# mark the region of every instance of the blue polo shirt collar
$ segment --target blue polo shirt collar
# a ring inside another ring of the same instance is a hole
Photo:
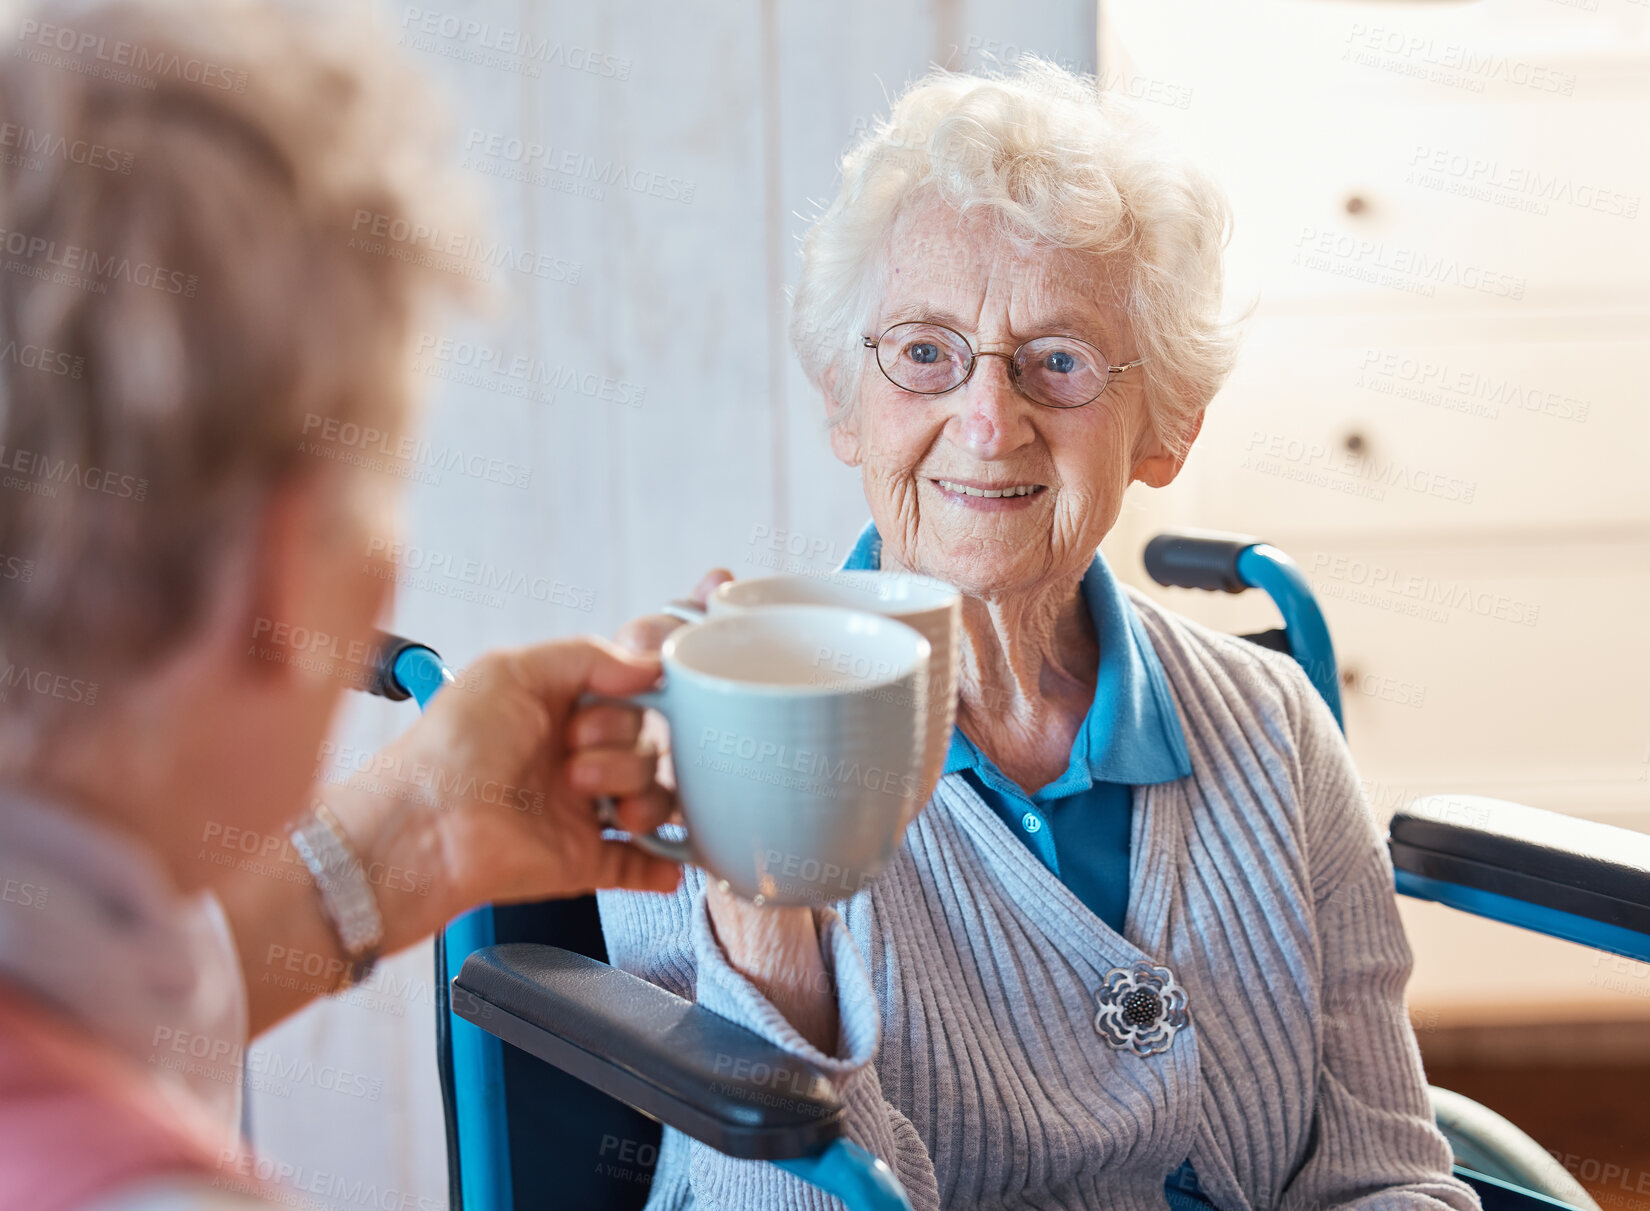
[[[1182,727],[1169,692],[1166,676],[1137,612],[1125,596],[1103,556],[1098,552],[1082,580],[1081,590],[1101,643],[1095,697],[1074,743],[1067,771],[1032,796],[1037,801],[1061,799],[1087,790],[1097,783],[1144,785],[1172,781],[1192,774]],[[944,772],[951,773],[972,769],[989,785],[1007,780],[959,728],[953,735]],[[882,541],[872,522],[861,533],[844,569],[880,569]]]

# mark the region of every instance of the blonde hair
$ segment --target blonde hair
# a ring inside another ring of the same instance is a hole
[[[1223,192],[1194,166],[1169,154],[1124,98],[1100,94],[1096,81],[1037,58],[1021,58],[1007,70],[987,77],[935,70],[909,87],[894,103],[890,115],[857,140],[842,159],[840,192],[804,236],[802,273],[793,298],[792,339],[806,373],[822,389],[834,378],[838,424],[853,408],[864,360],[860,339],[876,314],[887,242],[899,216],[917,201],[935,196],[960,212],[989,211],[1006,235],[1037,245],[1094,254],[1097,284],[1115,282],[1137,345],[1149,408],[1159,437],[1179,454],[1189,445],[1193,425],[1228,375],[1236,354],[1237,328],[1221,319],[1224,252],[1230,216]]]
[[[0,576],[21,569],[0,590],[0,662],[103,677],[130,675],[167,653],[197,625],[216,568],[247,531],[269,489],[289,474],[323,465],[300,446],[318,418],[391,429],[405,417],[408,336],[426,294],[463,288],[465,276],[362,230],[441,231],[468,212],[445,185],[425,92],[378,35],[314,9],[208,0],[204,2],[54,5],[23,16],[16,51],[0,61],[0,141],[14,152],[0,166],[0,480]]]

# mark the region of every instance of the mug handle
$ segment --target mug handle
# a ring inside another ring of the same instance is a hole
[[[690,624],[704,621],[708,615],[705,608],[690,600],[678,599],[669,602],[660,608],[660,612]]]
[[[685,839],[680,840],[662,837],[656,833],[628,834],[628,843],[654,857],[684,865],[692,864],[693,860],[690,843]],[[582,694],[579,699],[579,706],[602,704],[636,706],[663,711],[663,692],[656,690],[629,696],[613,696],[590,693]],[[622,831],[617,819],[615,800],[609,796],[597,796],[596,803],[598,820],[604,827]],[[684,619],[695,622],[704,618],[702,611],[698,617]],[[667,607],[665,612],[673,612]]]

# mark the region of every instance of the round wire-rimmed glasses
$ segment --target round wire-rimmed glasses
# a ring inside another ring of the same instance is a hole
[[[893,385],[915,394],[941,395],[968,383],[981,357],[1002,357],[1009,363],[1009,374],[1017,389],[1033,402],[1046,407],[1065,409],[1081,407],[1100,397],[1113,378],[1144,363],[1144,358],[1113,366],[1098,348],[1079,338],[1065,335],[1042,336],[1022,343],[1012,354],[992,351],[975,352],[965,336],[944,325],[919,321],[894,324],[878,338],[863,337],[864,347],[874,351],[880,370]]]

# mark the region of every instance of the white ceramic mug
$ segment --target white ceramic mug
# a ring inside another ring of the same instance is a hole
[[[817,904],[848,898],[874,879],[898,849],[906,824],[922,805],[926,698],[931,646],[918,630],[872,613],[822,606],[778,606],[712,618],[669,635],[662,648],[663,687],[625,700],[661,711],[671,725],[673,767],[687,836],[683,841],[654,834],[633,836],[632,843],[657,856],[697,865],[756,903]]]
[[[731,581],[720,585],[710,596],[704,609],[685,601],[671,602],[664,611],[689,623],[744,610],[783,605],[821,605],[865,611],[896,619],[924,634],[932,648],[925,715],[927,724],[922,775],[924,791],[912,814],[924,807],[942,774],[955,721],[959,669],[961,593],[954,586],[936,579],[913,574],[874,570],[847,570],[818,575],[786,574]]]

